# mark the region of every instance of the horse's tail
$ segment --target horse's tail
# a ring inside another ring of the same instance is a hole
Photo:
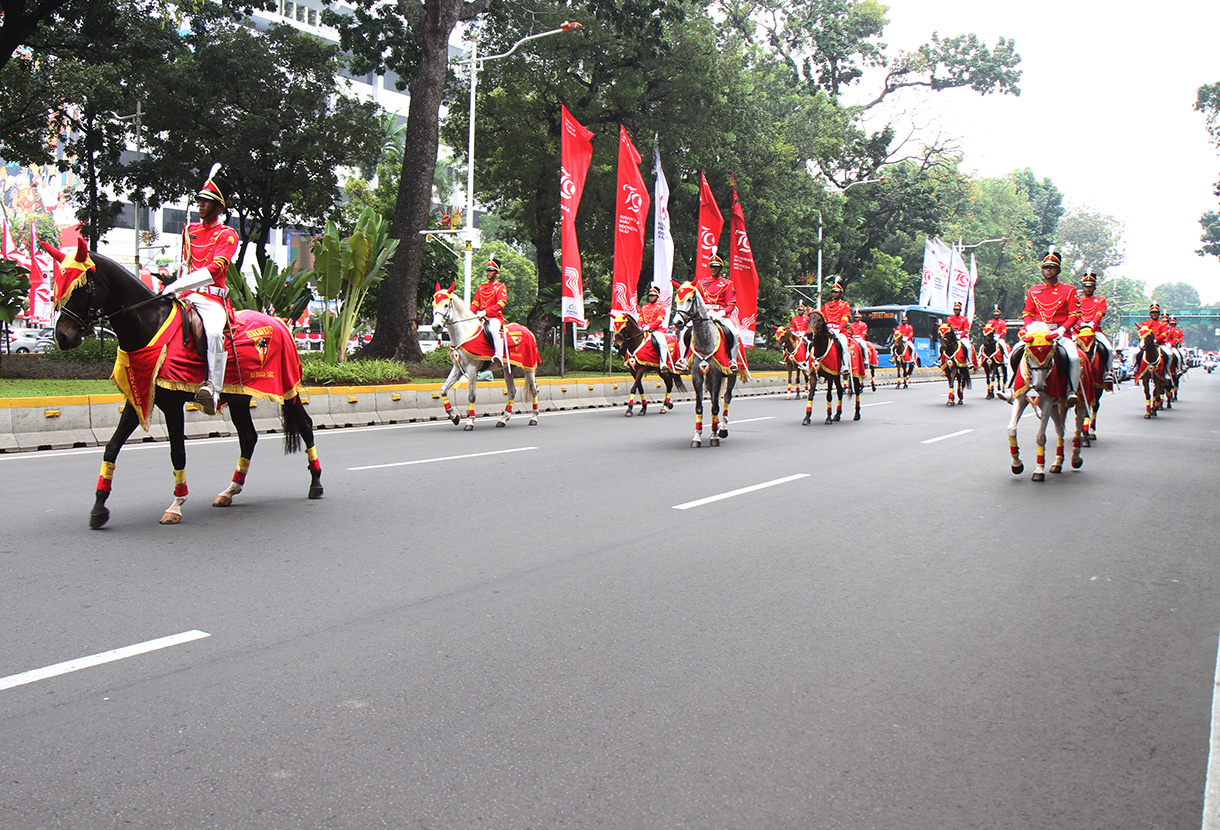
[[[312,431],[312,423],[304,405],[298,396],[285,401],[281,410],[281,420],[284,431],[284,454],[298,453],[301,449],[302,441],[308,433]]]
[[[681,374],[675,372],[673,376],[674,378],[674,386],[681,392],[685,393],[687,390],[683,382]]]

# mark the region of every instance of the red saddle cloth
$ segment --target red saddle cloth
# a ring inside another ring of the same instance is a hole
[[[297,395],[303,390],[301,363],[290,331],[282,320],[258,311],[237,311],[232,343],[224,338],[229,352],[222,392],[247,395],[280,403]],[[206,379],[206,370],[193,341],[183,344],[181,309],[176,307],[147,346],[129,353],[119,349],[111,379],[138,413],[142,427],[147,430],[157,387],[192,392]]]
[[[510,364],[529,371],[535,371],[540,363],[540,355],[534,335],[528,328],[516,323],[510,323],[506,325],[505,338],[508,348]],[[459,345],[462,351],[474,359],[489,360],[495,357],[492,344],[482,326],[478,326],[472,335]]]
[[[1068,386],[1068,378],[1065,372],[1060,372],[1060,365],[1056,358],[1055,365],[1047,379],[1045,395],[1050,398],[1059,398],[1066,397],[1069,391]],[[1023,357],[1018,364],[1014,381],[1014,395],[1019,396],[1025,393],[1029,387],[1029,380],[1027,376],[1025,359]],[[1081,362],[1081,380],[1082,386],[1093,383],[1093,376],[1091,371],[1087,366],[1088,360],[1075,343],[1069,341],[1064,344],[1068,348],[1077,349]]]
[[[637,364],[654,368],[660,368],[660,356],[654,338],[648,335],[632,355]],[[674,334],[665,333],[665,339],[669,355],[669,365],[674,365],[679,359],[678,340]]]

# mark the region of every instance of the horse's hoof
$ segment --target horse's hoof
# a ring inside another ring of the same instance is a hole
[[[709,441],[709,447],[720,447],[720,441],[718,437],[712,437]]]
[[[1071,459],[1071,465],[1073,469],[1080,469],[1083,464],[1083,458],[1076,456]]]
[[[854,415],[853,420],[858,422],[861,418],[861,414],[857,411]]]
[[[951,400],[946,402],[946,406],[951,407],[955,405],[953,401]]]
[[[91,529],[101,529],[107,522],[111,512],[106,508],[91,512],[89,524]]]
[[[496,422],[495,426],[496,428],[500,428],[505,427],[507,422],[502,420],[500,420]]]
[[[811,423],[811,417],[807,416],[802,420],[802,425],[810,425]]]
[[[1045,481],[1045,474],[1036,472],[1031,476],[1031,481],[1040,482]]]
[[[730,432],[726,429],[721,429],[718,433],[719,438],[727,438]]]
[[[1049,472],[1052,474],[1061,474],[1062,470],[1062,464],[1056,463],[1049,467]]]
[[[642,417],[646,416],[647,411],[647,407],[642,407],[639,414]]]
[[[228,507],[232,505],[233,501],[231,497],[222,493],[215,498],[212,504],[213,507]]]
[[[1144,418],[1147,419],[1151,419],[1152,416],[1151,413],[1145,413]]]
[[[1094,441],[1098,440],[1097,436],[1095,432],[1090,432],[1087,437],[1090,441]]]
[[[1024,470],[1024,465],[1019,463],[1011,468],[1014,475],[1020,475]]]
[[[533,418],[529,421],[528,426],[535,426],[539,423],[538,422],[537,418]]]
[[[701,448],[701,441],[697,439],[691,440],[691,448]]]
[[[829,425],[833,423],[833,419],[832,418],[828,416],[825,421],[824,423]]]
[[[182,520],[181,514],[166,511],[160,519],[160,524],[165,525],[172,525],[180,523]]]
[[[633,417],[633,412],[630,408],[625,411],[625,417],[629,417],[627,418]]]
[[[473,424],[466,424],[463,428],[464,431],[470,431],[474,429],[474,428]]]
[[[456,416],[450,416],[449,419],[454,425],[458,425],[460,422],[460,418]]]
[[[841,413],[836,413],[834,416],[833,420],[837,422],[841,420]]]
[[[308,492],[308,498],[312,500],[321,499],[323,496],[323,486],[319,484],[317,485],[311,485]]]

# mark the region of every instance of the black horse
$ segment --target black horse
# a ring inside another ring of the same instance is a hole
[[[941,324],[938,330],[940,335],[939,357],[941,370],[950,386],[946,406],[955,406],[954,391],[955,385],[957,397],[956,405],[964,405],[964,389],[972,388],[970,369],[970,359],[964,343],[958,339],[955,331],[947,324]]]
[[[986,399],[995,399],[997,390],[1003,391],[1008,385],[1008,353],[1005,347],[1005,342],[991,331],[985,331],[983,336],[981,357],[987,383],[987,392]]]
[[[850,354],[844,349],[841,341],[830,332],[820,312],[811,312],[809,316],[809,327],[806,336],[810,364],[809,369],[809,387],[805,417],[802,425],[811,425],[812,404],[818,378],[824,379],[827,385],[826,398],[827,413],[825,423],[830,424],[841,420],[844,389],[842,367],[850,365]],[[849,368],[846,374],[848,378],[848,394],[855,394],[855,410],[853,420],[860,420],[860,397],[863,387],[863,379],[852,375]],[[837,393],[837,409],[831,417],[832,392]]]
[[[909,379],[912,375],[918,359],[916,351],[912,343],[896,329],[891,336],[891,357],[896,370],[896,388],[909,388]]]
[[[620,354],[627,363],[633,377],[633,384],[630,389],[626,417],[632,417],[636,391],[640,396],[640,416],[646,415],[648,403],[643,386],[643,379],[650,372],[658,373],[665,385],[665,397],[659,412],[664,413],[674,408],[671,398],[672,390],[676,386],[680,392],[685,392],[686,388],[680,375],[667,366],[643,362],[638,354],[652,334],[642,329],[636,320],[629,315],[623,314],[613,320],[615,345],[619,347]]]
[[[116,334],[120,350],[130,355],[150,344],[176,308],[174,298],[157,295],[116,262],[99,254],[89,255],[82,242],[73,260],[47,245],[47,250],[63,264],[66,272],[77,274],[64,296],[55,298],[59,313],[55,328],[56,344],[65,351],[79,346],[86,332],[104,319]],[[152,403],[164,414],[175,478],[174,501],[161,518],[161,524],[176,524],[182,520],[181,508],[187,497],[184,405],[194,399],[193,392],[158,386]],[[284,429],[285,453],[297,452],[305,444],[311,481],[307,495],[311,499],[322,498],[321,469],[314,444],[313,423],[296,389],[284,391],[281,416]],[[106,502],[111,490],[111,479],[120,449],[141,422],[138,408],[129,396],[116,429],[106,445],[89,526],[100,529],[110,519]],[[213,506],[230,506],[233,496],[241,491],[258,436],[250,411],[251,394],[222,393],[221,402],[228,405],[233,424],[237,431],[241,456],[231,485],[214,499]],[[300,364],[288,333],[292,358]],[[202,337],[195,331],[196,343]]]

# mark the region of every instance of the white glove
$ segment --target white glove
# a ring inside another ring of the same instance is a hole
[[[709,310],[709,317],[714,320],[718,320],[723,319],[724,316],[723,313],[717,310]]]
[[[486,315],[485,311],[481,310],[477,310],[475,316],[479,319],[484,319]]]
[[[198,269],[181,277],[163,288],[161,293],[166,295],[175,293],[179,291],[187,291],[210,283],[214,280],[209,270],[205,269]]]
[[[1056,336],[1061,337],[1065,334],[1065,329],[1063,326],[1059,326],[1053,332]]]

